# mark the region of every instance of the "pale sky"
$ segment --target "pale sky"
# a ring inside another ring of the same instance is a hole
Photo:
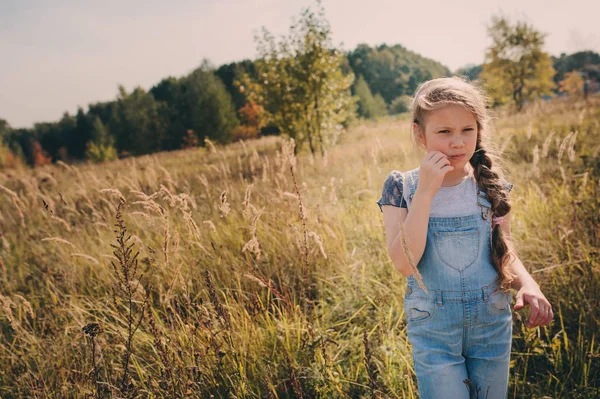
[[[7,120],[12,127],[30,127],[35,122],[57,121],[66,110],[73,115],[80,105],[85,111],[89,103],[116,99],[118,85],[123,84],[128,91],[139,85],[147,90],[163,78],[169,76],[180,77],[195,69],[205,57],[215,66],[256,56],[253,34],[263,26],[276,35],[287,33],[292,17],[299,15],[302,8],[315,3],[307,0],[172,0],[168,1],[148,0],[0,0],[0,118]],[[426,57],[436,60],[453,70],[465,65],[482,62],[485,49],[490,43],[485,30],[493,15],[501,13],[513,19],[525,20],[547,34],[546,51],[557,56],[562,52],[571,53],[582,50],[593,50],[600,53],[600,0],[376,0],[322,0],[333,32],[334,43],[344,50],[354,49],[357,44],[399,44]]]

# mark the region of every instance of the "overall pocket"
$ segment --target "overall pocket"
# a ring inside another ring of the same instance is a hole
[[[437,308],[432,298],[423,296],[426,293],[413,292],[413,288],[409,284],[406,289],[404,300],[404,309],[408,324],[420,323],[430,319],[434,314]]]
[[[456,270],[461,271],[465,269],[475,262],[479,253],[479,243],[480,239],[479,228],[463,231],[442,232],[434,232],[434,240],[437,253],[442,262],[448,266]]]
[[[499,312],[505,312],[509,310],[510,305],[512,298],[511,292],[504,292],[498,288],[489,296],[489,300],[490,306],[494,311]]]

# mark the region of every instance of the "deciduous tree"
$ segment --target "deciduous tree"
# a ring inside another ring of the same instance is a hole
[[[316,13],[308,7],[302,13],[298,21],[292,24],[289,35],[278,41],[266,29],[262,29],[262,35],[256,37],[258,57],[255,63],[257,79],[245,74],[236,85],[246,94],[247,98],[265,109],[270,123],[276,125],[282,133],[296,140],[295,152],[307,144],[312,154],[319,150],[323,154],[326,148],[335,144],[345,123],[355,115],[356,99],[350,94],[350,87],[355,77],[352,73],[344,74],[341,67],[346,57],[332,45],[330,27],[324,15],[324,8],[318,3],[319,9]]]
[[[494,17],[492,24],[487,30],[492,40],[492,45],[487,49],[481,77],[493,101],[497,104],[512,102],[519,112],[526,101],[530,101],[543,95],[551,95],[554,87],[553,77],[555,73],[549,54],[543,51],[545,35],[535,29],[532,25],[519,21],[514,24],[504,17]]]

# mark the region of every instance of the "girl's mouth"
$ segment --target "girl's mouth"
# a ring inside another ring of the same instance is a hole
[[[448,159],[451,160],[459,160],[463,158],[464,158],[465,154],[462,154],[458,155],[448,156]]]

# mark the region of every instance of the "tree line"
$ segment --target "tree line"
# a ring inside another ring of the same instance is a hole
[[[0,119],[0,168],[15,166],[19,164],[42,165],[61,160],[67,162],[88,160],[96,162],[202,145],[206,139],[222,144],[267,134],[281,134],[296,139],[296,150],[307,148],[312,152],[324,152],[336,143],[344,128],[356,118],[373,118],[407,111],[411,95],[419,83],[432,78],[462,74],[472,80],[481,80],[496,105],[511,104],[519,111],[527,101],[563,92],[574,95],[596,89],[600,74],[600,55],[590,51],[553,57],[543,51],[545,35],[525,22],[512,23],[505,18],[494,18],[487,31],[493,43],[486,51],[484,64],[462,68],[453,73],[439,62],[426,58],[399,45],[359,46],[346,53],[333,46],[330,27],[323,8],[318,2],[317,11],[307,7],[292,25],[287,35],[277,39],[266,29],[256,36],[257,58],[228,64],[215,68],[206,61],[186,76],[165,78],[147,91],[138,86],[129,92],[121,85],[115,100],[89,104],[87,110],[79,108],[74,115],[65,112],[58,122],[37,123],[31,128],[12,128],[7,121]]]

